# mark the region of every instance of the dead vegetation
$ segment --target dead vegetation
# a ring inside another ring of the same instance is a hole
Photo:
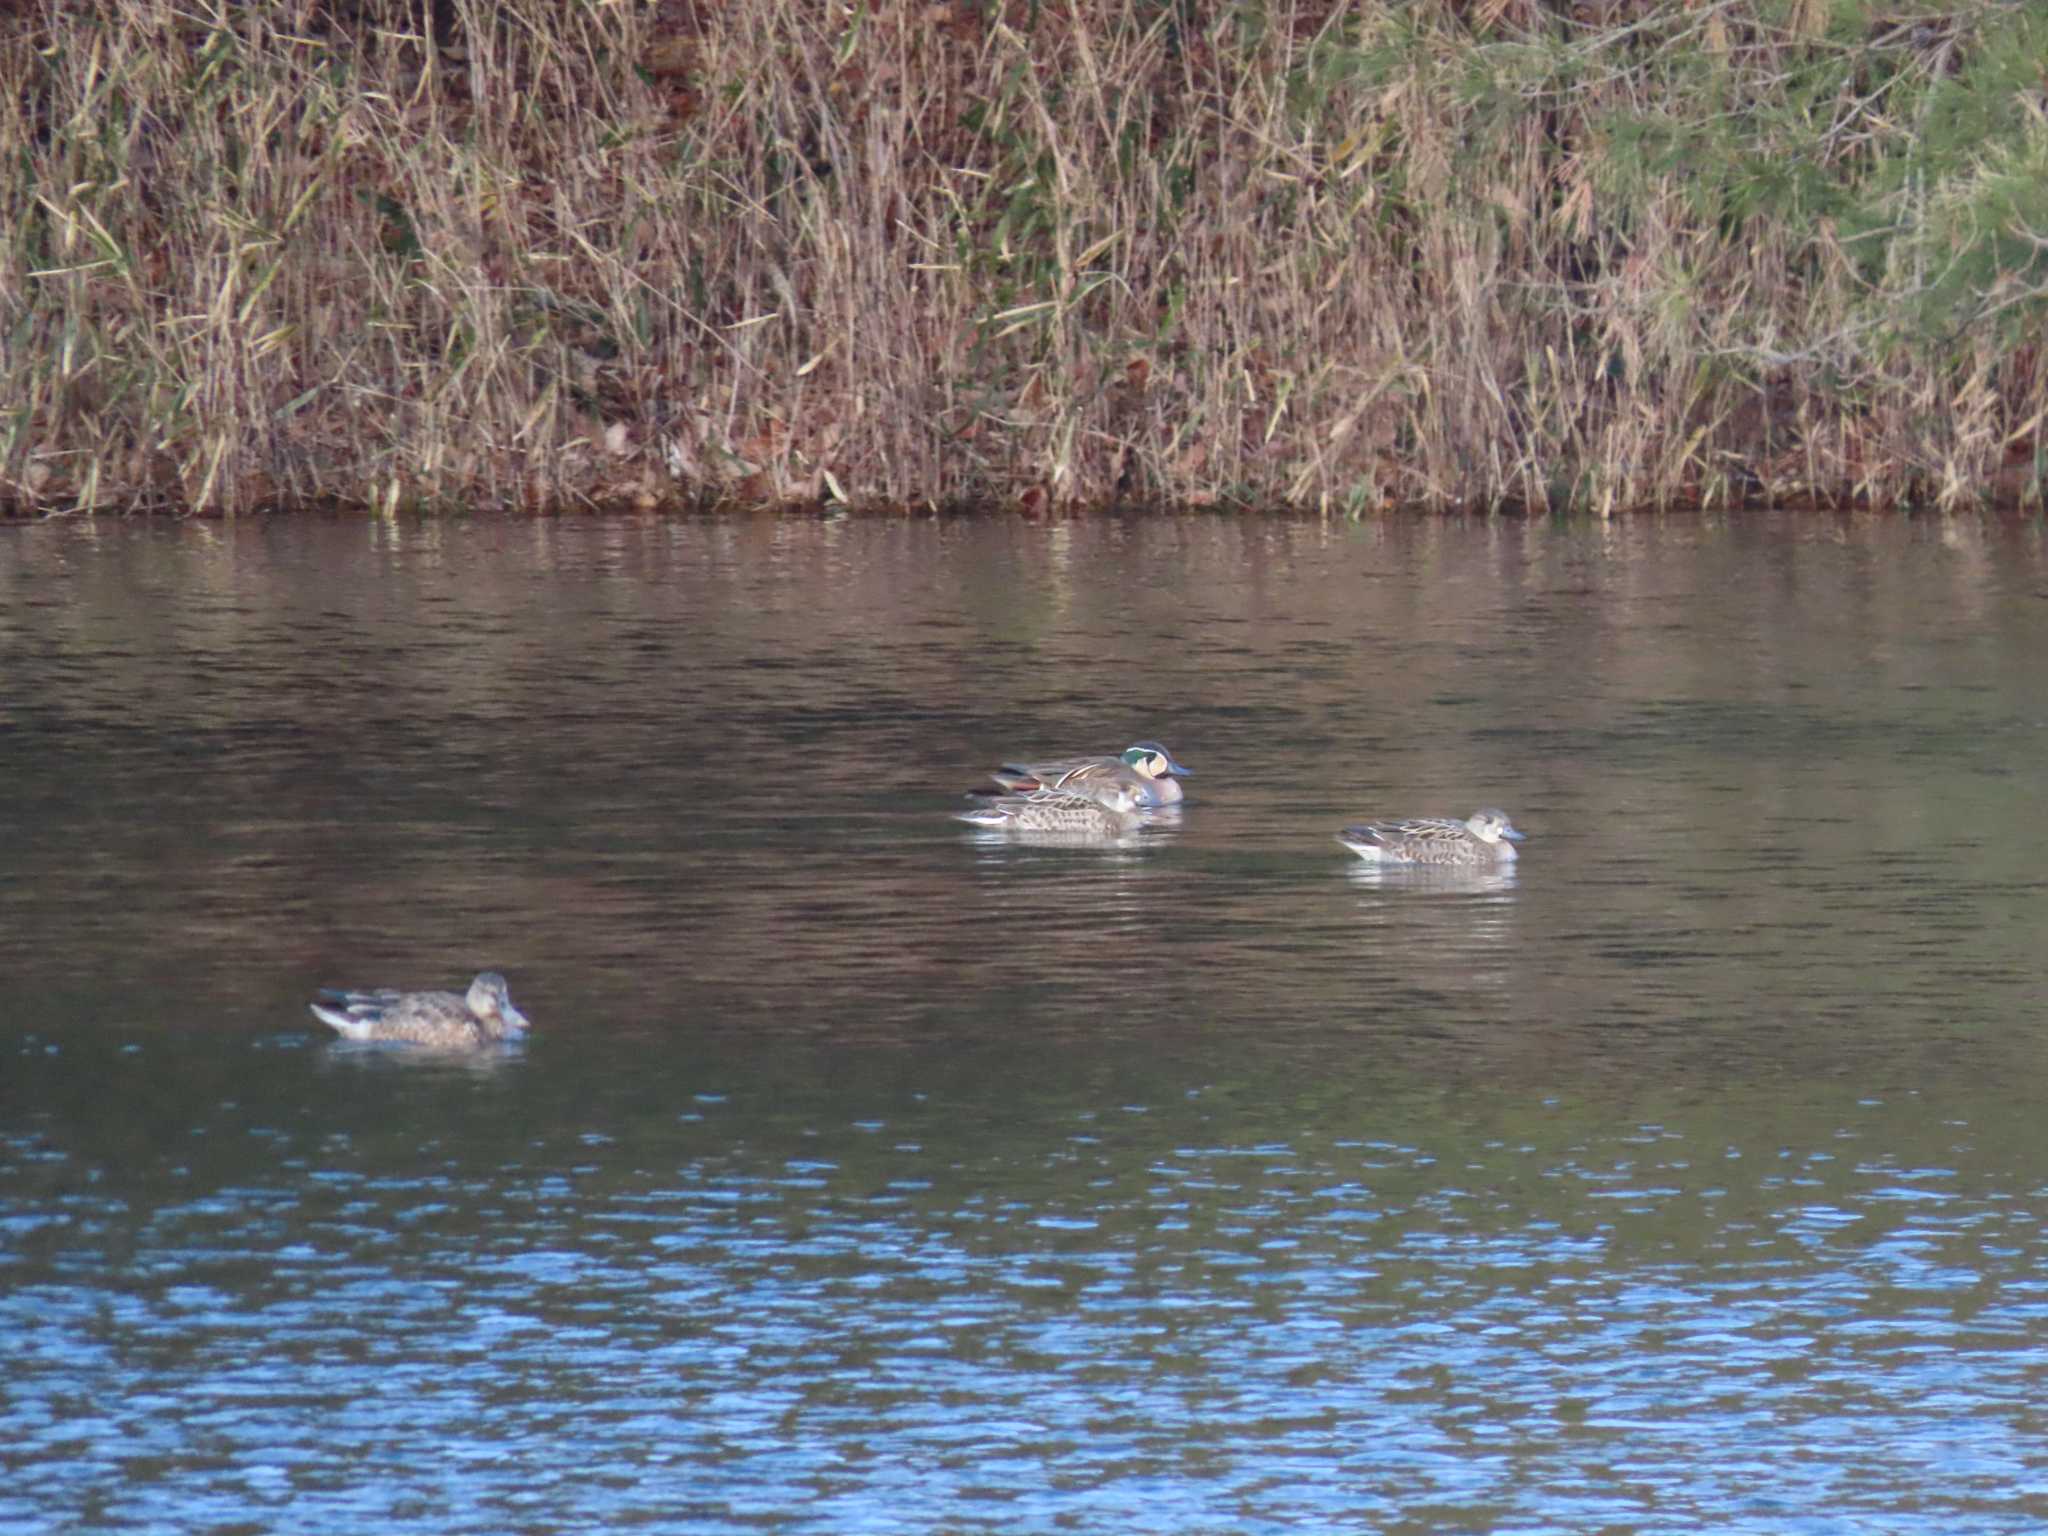
[[[1948,10],[1769,3],[1200,4],[1187,0],[305,0],[279,5],[115,0],[84,6],[15,3],[0,27],[0,499],[17,510],[168,508],[223,511],[335,501],[376,507],[1297,505],[1355,514],[1395,505],[1594,509],[1751,503],[2035,505],[2040,497],[2041,321],[2048,284],[2048,141],[2038,9],[1992,1]]]

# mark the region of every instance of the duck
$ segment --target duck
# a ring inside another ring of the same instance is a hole
[[[1119,838],[1137,830],[1146,820],[1135,795],[1126,785],[1099,782],[1091,795],[1044,787],[1027,793],[1003,795],[985,799],[972,810],[956,813],[956,818],[982,829],[1013,835],[1047,834],[1097,840]]]
[[[322,989],[319,1000],[310,1005],[313,1014],[348,1040],[396,1042],[440,1048],[474,1048],[496,1044],[523,1035],[530,1021],[511,1003],[506,979],[496,971],[477,974],[464,995],[451,992],[403,992],[393,989],[359,990]]]
[[[1502,811],[1490,808],[1480,810],[1462,821],[1445,818],[1422,818],[1375,822],[1343,828],[1336,840],[1361,858],[1371,863],[1480,867],[1492,867],[1513,862],[1518,857],[1514,844],[1525,839]]]
[[[1040,763],[1006,763],[990,776],[1006,790],[1022,794],[1045,788],[1094,797],[1104,786],[1119,785],[1128,790],[1141,808],[1151,808],[1179,804],[1185,797],[1178,779],[1191,776],[1193,772],[1174,758],[1167,748],[1157,742],[1143,741],[1126,748],[1119,756],[1074,758]]]

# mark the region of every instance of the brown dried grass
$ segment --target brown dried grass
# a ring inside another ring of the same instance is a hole
[[[879,0],[858,6],[803,0],[362,0],[270,6],[106,0],[29,11],[0,51],[0,499],[20,509],[169,507],[216,511],[335,501],[371,506],[1288,504],[1357,513],[1395,505],[1595,509],[1747,503],[2037,502],[2044,378],[2024,319],[2041,303],[2022,263],[1986,274],[1961,326],[1888,324],[1934,282],[1899,257],[1874,264],[1829,217],[1703,209],[1697,168],[1615,145],[1612,122],[1680,120],[1701,101],[1755,102],[1829,46],[1866,46],[1903,84],[1828,104],[1838,180],[1913,145],[1905,91],[1952,71],[1968,28],[1826,45],[1816,7],[1611,5],[1588,21],[1529,2],[1194,6],[1182,0]],[[1984,164],[1899,192],[1887,240],[1967,191]],[[1753,152],[1734,108],[1737,131],[1701,157]]]

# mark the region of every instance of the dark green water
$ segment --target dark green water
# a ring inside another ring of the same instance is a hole
[[[393,1530],[2031,1532],[2048,1526],[2048,1177],[2039,806],[2048,706],[2048,547],[2034,525],[1759,518],[1615,525],[1247,523],[1197,518],[1067,525],[736,522],[89,524],[0,530],[0,1532]],[[946,816],[1003,756],[1114,749],[1158,737],[1196,769],[1185,814],[1124,850],[990,846]],[[304,1005],[325,984],[459,985],[485,964],[502,968],[537,1028],[523,1051],[476,1063],[333,1046]],[[1500,803],[1530,836],[1514,875],[1488,882],[1376,879],[1331,840],[1347,819],[1466,811]]]

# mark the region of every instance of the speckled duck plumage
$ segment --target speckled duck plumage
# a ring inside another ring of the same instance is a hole
[[[1190,776],[1192,771],[1177,761],[1162,744],[1148,741],[1134,744],[1116,757],[1081,757],[1036,763],[1006,763],[991,775],[1000,786],[1013,792],[1028,793],[1041,789],[1064,791],[1098,799],[1113,786],[1127,790],[1140,808],[1155,808],[1179,803],[1185,796],[1179,778]]]
[[[1375,863],[1488,868],[1510,863],[1518,856],[1513,844],[1524,837],[1498,809],[1483,809],[1466,819],[1426,818],[1374,822],[1346,827],[1336,839],[1363,860]]]
[[[1130,791],[1121,785],[1104,785],[1092,796],[1062,790],[1041,789],[1025,794],[1011,794],[987,799],[971,810],[957,813],[957,818],[981,829],[1003,833],[1048,835],[1081,839],[1114,839],[1138,830],[1145,818]]]
[[[527,1018],[511,1003],[505,977],[495,972],[479,973],[464,995],[450,992],[403,992],[395,990],[324,990],[310,1008],[314,1015],[349,1040],[395,1042],[447,1049],[476,1048],[518,1037],[530,1027]]]

